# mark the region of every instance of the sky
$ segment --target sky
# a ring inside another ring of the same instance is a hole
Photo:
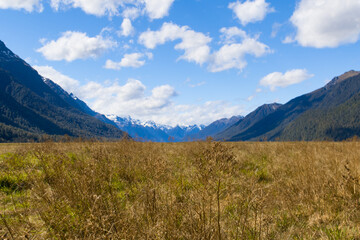
[[[245,115],[265,103],[285,103],[293,98],[320,88],[333,78],[347,71],[360,69],[359,39],[360,35],[360,0],[159,0],[0,0],[0,38],[11,50],[24,59],[43,76],[49,78],[87,103],[91,108],[100,113],[127,116],[144,121],[152,120],[159,124],[176,125],[208,124],[218,119],[238,115]]]

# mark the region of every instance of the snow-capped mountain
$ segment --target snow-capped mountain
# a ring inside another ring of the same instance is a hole
[[[133,139],[138,140],[146,141],[163,142],[173,142],[185,141],[187,136],[199,132],[204,126],[193,125],[189,126],[179,126],[173,127],[166,125],[158,124],[152,121],[143,122],[139,120],[129,117],[131,116],[121,117],[114,115],[107,115],[106,117],[116,123],[117,126],[122,130],[128,133]]]

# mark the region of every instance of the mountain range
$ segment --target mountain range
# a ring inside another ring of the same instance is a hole
[[[284,104],[275,103],[262,105],[244,117],[240,116],[235,116],[218,120],[208,125],[177,126],[173,127],[157,124],[151,121],[143,122],[127,117],[121,117],[113,115],[104,115],[94,111],[84,102],[72,94],[67,92],[50,79],[43,78],[28,64],[6,47],[4,43],[0,41],[0,142],[11,142],[40,141],[48,138],[59,139],[63,136],[103,139],[120,139],[128,135],[136,141],[172,142],[205,140],[208,136],[220,141],[274,141],[278,140],[285,141],[343,140],[356,136],[360,136],[360,72],[351,70],[335,78],[323,87],[314,91],[295,98]]]
[[[203,126],[194,125],[188,126],[177,126],[173,127],[165,125],[157,124],[152,121],[141,122],[140,120],[132,119],[130,116],[126,117],[121,117],[114,115],[107,115],[107,118],[113,121],[118,127],[120,129],[126,132],[134,139],[140,141],[168,142],[175,142],[184,141],[187,136],[198,132],[202,130]]]
[[[132,119],[130,116],[126,117],[120,117],[113,115],[107,115],[106,117],[116,123],[118,127],[122,130],[126,132],[134,139],[142,141],[169,142],[195,141],[200,140],[204,140],[208,137],[214,138],[216,134],[217,134],[231,126],[238,121],[244,117],[241,116],[234,116],[230,118],[225,118],[215,121],[207,126],[203,125],[176,126],[174,127],[158,124],[152,121],[142,122],[138,120]]]

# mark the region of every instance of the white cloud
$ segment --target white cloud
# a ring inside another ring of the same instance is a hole
[[[140,9],[137,7],[126,7],[123,11],[121,15],[125,18],[128,18],[133,20],[137,18],[141,15],[141,9]]]
[[[218,72],[234,68],[241,70],[247,65],[247,61],[245,59],[245,55],[252,55],[256,57],[260,57],[268,53],[272,52],[268,46],[258,41],[257,37],[253,38],[249,37],[244,31],[235,27],[230,28],[223,28],[220,30],[223,34],[222,38],[225,39],[226,44],[221,47],[218,51],[212,54],[210,62],[208,68],[211,72]],[[240,37],[242,41],[241,43],[236,43],[234,36]]]
[[[68,31],[63,33],[61,37],[55,41],[53,40],[49,42],[45,43],[45,45],[37,50],[38,52],[42,53],[45,58],[49,60],[54,60],[56,61],[65,60],[69,62],[79,59],[95,58],[98,57],[106,51],[106,50],[117,46],[117,43],[110,39],[102,37],[100,34],[94,37],[88,37],[86,33]]]
[[[12,9],[19,10],[23,9],[29,12],[36,11],[42,12],[43,10],[43,6],[41,3],[42,0],[1,0],[0,3],[0,9]]]
[[[77,8],[81,8],[85,13],[94,15],[99,16],[110,15],[108,16],[118,15],[118,8],[123,5],[124,1],[125,0],[105,0],[107,1],[101,0],[51,0],[51,5],[54,9],[58,10],[60,8],[70,7]]]
[[[153,59],[153,54],[150,52],[148,52],[144,54],[149,58],[147,59],[151,59],[149,60]]]
[[[38,73],[42,76],[51,80],[59,85],[65,90],[70,93],[74,93],[79,86],[80,86],[80,82],[61,73],[54,69],[53,67],[49,66],[36,66],[36,65],[32,67],[39,72]]]
[[[271,5],[264,0],[246,0],[246,1],[242,3],[238,1],[237,2],[233,2],[228,5],[229,8],[233,10],[237,17],[241,22],[242,26],[248,25],[246,24],[256,22],[258,21],[262,21],[268,13],[270,13],[274,11],[275,10],[269,6]]]
[[[153,19],[158,19],[163,18],[163,17],[168,15],[169,10],[174,0],[144,0],[145,2],[145,10],[150,18]]]
[[[276,72],[271,73],[261,79],[260,84],[261,86],[265,86],[270,88],[271,91],[273,91],[278,87],[286,87],[290,85],[296,84],[313,77],[314,76],[313,74],[309,74],[306,69],[295,69],[293,70],[287,71],[286,73]]]
[[[229,44],[236,42],[236,37],[243,39],[248,37],[246,32],[241,29],[237,28],[238,27],[233,27],[227,28],[223,27],[225,28],[221,28],[220,31],[222,33],[221,38],[222,38],[224,43]]]
[[[150,53],[143,54],[141,53],[133,53],[131,54],[125,54],[123,58],[122,58],[120,62],[115,62],[111,60],[107,60],[105,66],[103,66],[107,69],[119,70],[124,67],[129,67],[138,68],[144,65],[145,64],[145,60],[140,60],[146,56],[147,57],[150,59],[152,59],[152,54]]]
[[[212,72],[218,72],[233,68],[236,68],[242,70],[247,64],[245,57],[247,55],[252,55],[256,57],[260,57],[268,53],[272,52],[268,46],[262,43],[257,40],[258,36],[252,38],[246,34],[246,32],[236,27],[226,28],[220,29],[222,42],[225,43],[219,50],[211,54],[210,48],[208,45],[212,39],[204,34],[202,33],[193,31],[187,26],[183,26],[181,27],[172,23],[164,23],[159,31],[154,31],[148,30],[140,35],[139,42],[149,49],[153,49],[160,44],[164,44],[169,41],[182,40],[179,44],[175,45],[175,49],[180,49],[186,52],[178,59],[182,59],[199,64],[209,63],[208,69]]]
[[[187,26],[183,26],[181,27],[175,24],[171,23],[164,23],[159,31],[154,31],[148,30],[140,35],[139,39],[139,43],[150,49],[154,49],[157,45],[164,44],[169,41],[181,40],[181,42],[175,45],[175,49],[179,50],[183,50],[186,52],[179,58],[186,60],[190,62],[194,62],[199,64],[203,64],[208,60],[210,53],[210,47],[207,45],[211,42],[211,38],[202,33],[193,31]]]
[[[290,20],[297,29],[297,33],[295,39],[300,45],[307,47],[314,47],[318,48],[331,47],[336,47],[343,44],[350,43],[354,43],[359,40],[360,32],[360,0],[320,0],[316,1],[312,0],[301,0],[292,16]]]
[[[240,106],[231,104],[225,101],[208,101],[202,104],[186,105],[180,105],[170,106],[167,108],[163,109],[164,114],[161,114],[153,116],[153,121],[174,126],[179,123],[188,125],[197,124],[203,124],[207,125],[216,120],[223,118],[227,118],[239,115],[244,113],[244,109]]]
[[[134,33],[134,29],[132,25],[131,20],[127,18],[125,18],[122,23],[121,25],[121,29],[118,33],[119,36],[124,36],[126,37],[132,35]]]
[[[286,36],[284,40],[282,40],[282,43],[287,44],[295,42],[295,39],[294,38],[290,36]]]
[[[91,82],[81,87],[79,91],[78,96],[84,100],[96,111],[106,114],[114,114],[122,116],[130,115],[131,117],[147,120],[151,119],[151,116],[161,113],[163,109],[172,104],[172,98],[177,95],[177,94],[174,88],[168,85],[164,85],[156,87],[152,90],[150,96],[145,93],[146,88],[140,80],[129,79],[125,85],[120,85],[116,82],[109,86],[104,86],[95,82]]]
[[[85,100],[91,101],[92,105],[95,109],[105,111],[106,114],[109,108],[114,108],[116,104],[120,104],[120,102],[124,102],[131,101],[144,98],[144,92],[146,88],[139,80],[129,79],[126,84],[122,86],[117,83],[113,83],[113,84],[109,86],[105,86],[99,83],[95,82],[90,82],[85,85],[81,86],[77,94]]]
[[[85,13],[94,15],[99,16],[115,16],[120,14],[126,18],[134,19],[141,15],[147,14],[150,19],[159,19],[167,16],[171,6],[175,0],[51,0],[51,6],[56,10],[63,8],[69,8],[69,7],[82,9]]]

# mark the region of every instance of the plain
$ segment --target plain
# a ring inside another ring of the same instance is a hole
[[[360,233],[360,142],[355,141],[341,142],[249,142],[225,143],[208,141],[188,143],[144,143],[129,141],[107,143],[91,142],[7,144],[0,144],[0,239],[7,239],[359,239]]]

